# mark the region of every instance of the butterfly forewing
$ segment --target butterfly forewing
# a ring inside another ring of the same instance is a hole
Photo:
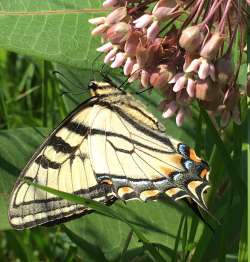
[[[142,104],[138,102],[130,95],[107,83],[101,83],[91,82],[91,89],[93,97],[81,105],[64,120],[60,126],[54,131],[35,154],[22,172],[16,184],[12,193],[9,210],[9,220],[13,227],[21,229],[38,225],[62,222],[86,213],[89,208],[66,201],[26,183],[22,178],[26,178],[36,183],[105,203],[109,203],[116,199],[139,199],[144,200],[157,198],[160,194],[164,194],[175,200],[185,197],[190,197],[203,208],[207,209],[202,196],[208,185],[207,164],[196,156],[194,152],[187,146],[167,137],[162,126]]]
[[[59,126],[35,154],[22,172],[18,180],[12,193],[9,210],[9,220],[13,227],[20,229],[63,219],[77,215],[89,210],[85,207],[74,204],[50,194],[24,182],[22,178],[28,179],[36,183],[57,189],[58,190],[88,197],[98,200],[106,198],[106,190],[103,185],[100,187],[97,182],[88,153],[88,145],[87,141],[88,135],[88,128],[80,129],[80,124],[87,128],[90,114],[93,109],[91,101],[82,106]]]

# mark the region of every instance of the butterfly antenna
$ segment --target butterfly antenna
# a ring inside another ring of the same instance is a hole
[[[51,73],[59,80],[60,84],[68,89],[70,88],[58,77],[56,76],[59,75],[63,78],[63,79],[67,81],[73,86],[81,90],[82,90],[82,87],[70,80],[69,78],[65,77],[65,75],[64,75],[59,71],[55,70]]]
[[[129,83],[129,78],[125,78],[127,79],[123,81],[119,86],[119,88],[124,88],[125,89],[127,84]],[[139,69],[135,71],[131,76],[140,70],[141,69]]]
[[[70,94],[73,95],[82,95],[83,94],[82,90],[81,92],[76,92],[66,91],[62,91],[60,95],[62,96]]]
[[[151,90],[154,88],[151,86],[147,88],[140,91],[137,91],[136,94],[138,95],[150,90]]]
[[[129,84],[129,79],[135,74],[136,74],[142,70],[140,68],[136,70],[131,74],[130,78],[126,79],[120,86],[121,87],[127,84],[128,82]]]
[[[96,81],[95,77],[95,73],[94,66],[96,62],[103,54],[104,53],[101,53],[97,55],[94,59],[91,65],[91,70],[94,81],[95,79]]]

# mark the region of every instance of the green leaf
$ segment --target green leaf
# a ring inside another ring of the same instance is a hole
[[[95,50],[99,43],[99,39],[90,37],[90,32],[93,27],[88,23],[88,19],[99,16],[103,16],[105,13],[101,8],[101,1],[88,1],[76,0],[73,2],[48,0],[42,1],[22,0],[12,1],[2,0],[0,8],[0,26],[1,30],[0,39],[0,47],[17,53],[34,56],[46,60],[57,62],[65,65],[69,65],[81,68],[89,67],[88,61],[92,61],[96,54]]]
[[[144,246],[149,252],[153,259],[154,258],[156,262],[157,261],[164,261],[161,256],[155,248],[140,230],[139,230],[123,216],[122,216],[117,212],[115,211],[103,204],[86,198],[64,192],[62,191],[56,190],[50,187],[45,186],[30,182],[27,180],[26,182],[34,186],[50,193],[74,203],[86,206],[90,208],[95,210],[97,213],[101,214],[110,218],[113,218],[122,222],[128,225],[135,233],[138,238],[138,240],[142,242]]]
[[[179,203],[175,203],[165,198],[164,200],[155,202],[150,201],[146,203],[138,201],[127,202],[126,206],[123,202],[119,201],[110,207],[105,207],[109,210],[107,215],[118,214],[122,221],[94,213],[74,221],[66,223],[66,226],[77,236],[83,241],[87,242],[91,245],[95,245],[100,247],[103,253],[108,260],[120,257],[128,235],[129,230],[129,226],[122,222],[124,219],[133,225],[133,231],[137,233],[144,242],[144,248],[155,250],[154,245],[163,244],[167,248],[164,252],[173,249],[177,235],[180,220],[183,214],[193,216],[189,209]],[[7,217],[8,198],[17,176],[20,172],[41,142],[44,138],[43,134],[48,133],[47,129],[24,128],[4,131],[0,131],[0,156],[1,162],[0,171],[1,175],[0,184],[0,201],[1,207],[0,228],[5,229],[10,228]],[[135,249],[141,255],[142,242],[138,242],[138,238],[133,235],[128,247],[128,253]],[[197,236],[195,242],[199,239],[201,227],[197,228]],[[189,217],[188,224],[190,225],[191,221]]]
[[[91,261],[92,260],[104,261],[106,260],[103,253],[102,253],[100,248],[99,247],[89,243],[85,240],[80,237],[66,227],[64,226],[62,226],[64,231],[75,244],[82,249],[83,254],[85,259]]]
[[[1,176],[0,183],[0,205],[1,209],[0,216],[0,229],[6,229],[10,228],[8,221],[7,213],[9,197],[13,186],[15,181],[21,170],[27,162],[34,152],[35,149],[41,142],[47,134],[49,130],[42,128],[26,128],[22,129],[19,129],[3,131],[0,131],[0,172]]]

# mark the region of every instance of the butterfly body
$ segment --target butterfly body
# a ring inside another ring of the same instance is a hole
[[[192,198],[202,209],[207,209],[203,199],[203,192],[208,186],[208,174],[209,168],[207,163],[196,156],[195,152],[186,145],[166,136],[164,127],[158,121],[146,108],[131,95],[106,82],[91,82],[89,86],[92,97],[77,108],[57,127],[37,151],[21,173],[12,193],[9,211],[9,220],[13,227],[20,229],[53,222],[58,223],[89,212],[89,208],[66,201],[28,184],[22,178],[66,192],[71,193],[108,204],[117,199],[127,200],[134,199],[140,199],[144,201],[148,199],[157,199],[161,194],[166,195],[175,200],[186,197]]]

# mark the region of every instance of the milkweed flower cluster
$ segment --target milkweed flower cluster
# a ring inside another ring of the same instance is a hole
[[[99,17],[88,20],[96,27],[92,30],[92,36],[100,35],[103,43],[97,50],[105,54],[104,63],[109,64],[113,68],[121,67],[129,82],[139,81],[141,86],[145,88],[152,87],[160,90],[165,98],[161,103],[164,118],[175,116],[177,125],[181,125],[186,117],[191,116],[190,104],[196,100],[211,114],[220,116],[220,123],[224,128],[232,118],[235,123],[240,124],[240,115],[239,106],[240,92],[237,80],[243,52],[244,42],[244,29],[247,18],[246,2],[233,0],[145,0],[105,0],[102,5],[111,12],[105,17]],[[239,60],[237,66],[232,64],[232,49],[237,46]],[[236,43],[236,37],[240,35],[240,40]]]

